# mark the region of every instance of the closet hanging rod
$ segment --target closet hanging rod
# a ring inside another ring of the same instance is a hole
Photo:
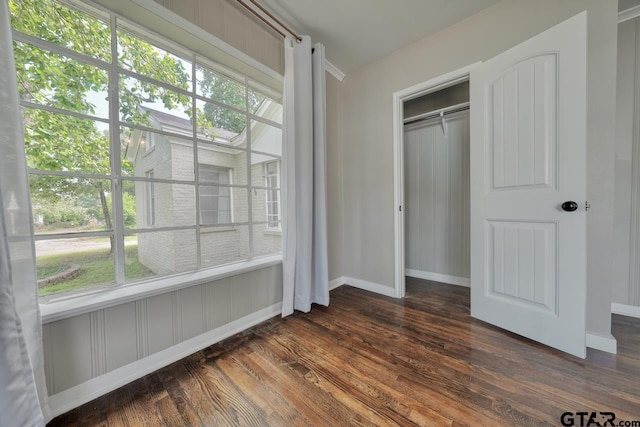
[[[458,104],[454,105],[440,109],[424,113],[403,119],[404,125],[439,117],[443,114],[451,114],[457,112],[468,110],[470,107],[470,103],[468,102]]]

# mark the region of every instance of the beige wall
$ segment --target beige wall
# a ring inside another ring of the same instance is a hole
[[[282,37],[262,24],[258,19],[248,12],[235,0],[155,0],[155,1],[234,47],[252,57],[272,69],[282,74],[284,73],[284,50]]]
[[[54,395],[119,368],[208,332],[278,303],[282,300],[282,268],[277,265],[190,287],[45,324],[43,328],[47,385],[49,394]]]
[[[347,76],[343,86],[344,113],[343,124],[343,223],[344,235],[342,274],[389,287],[394,285],[392,109],[392,93],[479,61],[486,60],[585,9],[589,12],[588,105],[588,196],[592,206],[588,220],[588,331],[608,336],[610,329],[610,274],[612,247],[614,162],[613,155],[615,108],[616,2],[596,0],[540,0],[536,1],[504,0],[438,33],[407,46],[382,59]]]

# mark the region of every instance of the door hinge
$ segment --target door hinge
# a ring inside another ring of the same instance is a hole
[[[591,206],[589,202],[587,201],[585,201],[585,210],[588,211]]]
[[[402,207],[400,204],[399,208],[399,212],[402,212]]]

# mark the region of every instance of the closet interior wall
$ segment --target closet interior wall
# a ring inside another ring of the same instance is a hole
[[[438,111],[453,105],[463,104],[469,100],[468,81],[406,102],[404,106],[405,127],[404,132],[405,210],[405,274],[408,276],[454,284],[468,286],[469,282],[469,128],[469,110],[461,111],[413,122],[410,117],[423,116],[431,111]]]

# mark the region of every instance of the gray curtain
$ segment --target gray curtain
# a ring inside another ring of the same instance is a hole
[[[49,416],[44,370],[41,324],[38,301],[34,251],[33,230],[20,110],[17,91],[8,5],[6,0],[1,0],[0,5],[0,249],[0,426],[41,426]]]
[[[292,314],[294,310],[310,312],[312,302],[327,306],[329,301],[326,208],[326,90],[324,45],[316,44],[312,49],[311,40],[307,35],[299,42],[286,38],[285,43],[285,71],[283,149],[283,178],[282,183],[284,204],[283,217],[283,317]]]

